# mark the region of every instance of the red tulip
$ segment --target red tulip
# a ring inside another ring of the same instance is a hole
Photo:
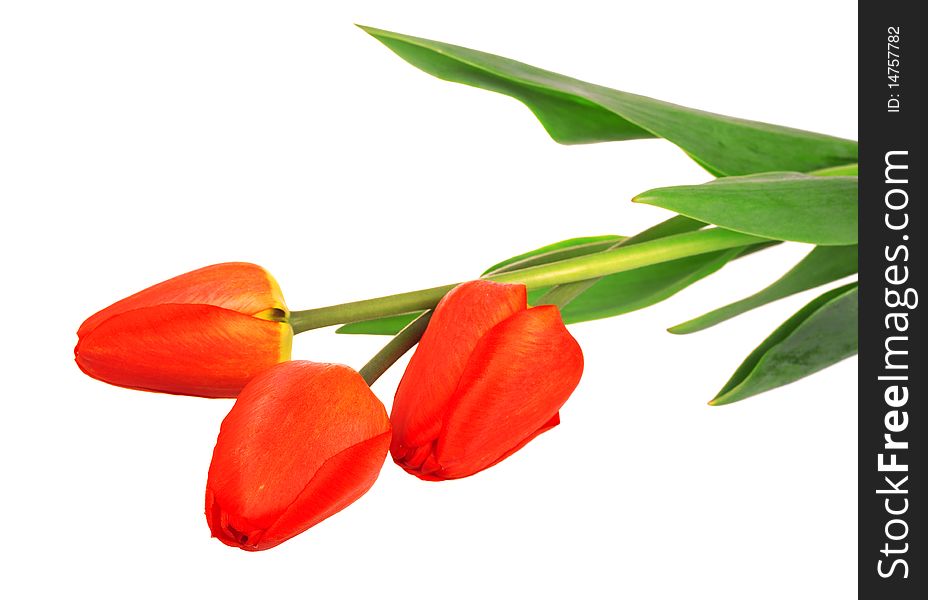
[[[206,518],[213,535],[225,544],[252,551],[270,548],[300,533],[346,507],[365,493],[374,483],[384,462],[390,442],[390,424],[383,406],[359,374],[347,366],[296,361],[281,364],[261,373],[245,387],[222,424],[209,471],[206,494]]]
[[[289,313],[278,285],[271,275],[259,266],[245,263],[226,263],[206,267],[157,284],[120,301],[88,318],[79,328],[75,359],[82,371],[98,380],[128,388],[207,397],[235,397],[253,376],[276,363],[289,360],[293,333],[286,320]]]
[[[438,480],[466,477],[494,465],[522,447],[534,437],[559,424],[559,410],[579,382],[583,367],[582,352],[574,338],[567,332],[556,306],[527,307],[525,286],[475,281],[457,286],[439,303],[397,390],[391,416],[394,428],[391,453],[396,463],[421,479]]]

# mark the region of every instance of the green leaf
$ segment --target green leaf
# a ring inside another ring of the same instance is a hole
[[[554,140],[566,144],[588,143],[658,137],[674,143],[715,176],[738,175],[777,170],[808,171],[857,162],[857,142],[801,130],[714,114],[588,83],[505,58],[449,44],[368,27],[361,28],[411,64],[439,78],[508,95],[524,103],[536,116]]]
[[[668,298],[696,281],[716,271],[729,261],[754,247],[741,248],[699,255],[614,274],[597,279],[531,290],[529,294],[529,303],[533,305],[555,303],[561,306],[561,312],[565,323],[574,323],[619,315],[646,307]],[[700,229],[707,224],[682,216],[676,216],[628,238],[617,237],[603,250],[655,240]],[[565,294],[570,300],[565,304],[556,298],[555,290],[567,291],[575,288],[577,292]],[[527,252],[527,256],[537,256],[539,251]],[[528,265],[514,263],[520,267]]]
[[[681,215],[677,215],[640,232],[631,237],[621,240],[622,245],[632,245],[671,236],[698,230],[706,226],[707,223],[696,220]]]
[[[641,309],[665,300],[695,282],[715,272],[743,252],[743,247],[671,261],[603,277],[561,309],[564,322],[569,324],[614,316]],[[546,292],[546,288],[532,291],[528,296],[531,305]]]
[[[636,197],[633,201],[654,205],[731,230],[774,239],[826,245],[853,245],[857,243],[858,214],[857,177],[820,177],[795,173],[765,173],[750,176],[721,178],[701,185],[687,185],[652,189]]]
[[[346,324],[336,329],[336,333],[347,334],[395,335],[421,315],[424,311],[414,312]]]
[[[627,239],[623,236],[611,235],[573,238],[545,246],[513,257],[500,262],[487,269],[482,275],[489,275],[507,272],[540,264],[545,264],[551,262],[598,252],[609,248],[618,242]]]
[[[639,233],[634,236],[617,240],[604,250],[614,249],[620,247],[655,240],[660,238],[698,230],[707,224],[683,216],[677,215]],[[535,304],[553,304],[563,308],[579,296],[595,285],[601,278],[557,285],[547,289],[544,294],[536,296]]]
[[[858,353],[858,286],[855,282],[826,292],[808,304],[780,326],[751,353],[710,403],[714,405],[729,404],[798,380]]]
[[[844,165],[816,170],[811,172],[810,175],[823,176],[858,176],[859,169],[857,163]]]
[[[687,334],[705,329],[759,307],[789,296],[845,277],[857,272],[858,262],[858,246],[818,246],[781,278],[766,288],[750,296],[668,329],[673,334]]]

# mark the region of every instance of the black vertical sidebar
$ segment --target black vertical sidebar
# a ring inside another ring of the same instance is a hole
[[[921,113],[926,110],[924,75],[928,69],[923,52],[928,23],[915,16],[920,3],[866,0],[859,4],[859,209],[860,275],[858,436],[859,506],[858,573],[860,597],[893,599],[924,598],[928,587],[928,567],[925,563],[926,474],[924,448],[928,443],[927,412],[923,406],[928,400],[928,363],[925,359],[925,314],[920,302],[928,302],[928,291],[923,287],[927,265],[924,250],[928,227],[923,206],[928,172],[922,138],[928,134]]]

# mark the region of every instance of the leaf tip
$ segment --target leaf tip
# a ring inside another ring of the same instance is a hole
[[[388,37],[391,33],[391,32],[371,26],[365,25],[358,23],[354,23],[354,25],[366,33],[370,35],[376,39],[380,39],[382,37]]]
[[[743,399],[736,394],[732,394],[733,390],[730,390],[721,392],[714,398],[708,402],[708,405],[713,406],[721,406],[733,403]]]
[[[649,195],[649,191],[647,191],[632,197],[631,201],[634,203],[639,204],[656,205],[660,206],[659,204],[655,204],[656,200],[655,196]]]
[[[683,322],[667,328],[668,332],[675,335],[686,335],[698,332],[709,327],[695,319],[694,320]]]

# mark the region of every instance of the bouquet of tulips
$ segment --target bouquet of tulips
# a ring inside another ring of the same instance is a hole
[[[708,184],[652,189],[634,198],[678,214],[634,236],[612,235],[569,239],[518,255],[490,267],[476,280],[309,310],[289,311],[275,278],[256,264],[230,263],[208,266],[155,285],[91,315],[78,329],[76,364],[93,378],[126,388],[213,398],[237,398],[220,429],[206,484],[205,514],[212,534],[224,543],[247,550],[263,550],[280,544],[351,504],[373,486],[388,452],[402,469],[428,482],[468,477],[498,463],[559,422],[559,412],[580,381],[584,364],[580,346],[564,325],[622,314],[660,302],[739,258],[785,241],[812,245],[807,256],[768,288],[669,329],[678,335],[695,332],[784,297],[846,278],[857,272],[857,142],[708,113],[586,83],[500,57],[442,43],[369,28],[365,30],[413,65],[438,77],[510,95],[528,105],[554,139],[562,143],[585,143],[657,137],[673,142],[717,178]],[[857,353],[857,282],[830,288],[773,331],[741,364],[710,404],[724,405],[790,383]],[[335,324],[341,334],[391,335],[392,339],[359,371],[343,365],[291,360],[292,335]],[[369,387],[413,346],[414,353],[397,388],[390,415]]]

